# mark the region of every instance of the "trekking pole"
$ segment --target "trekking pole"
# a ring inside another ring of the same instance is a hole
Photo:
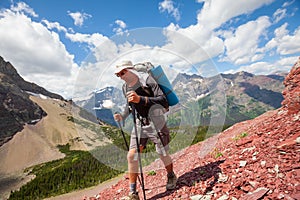
[[[126,147],[127,151],[129,151],[129,146],[127,142],[126,138],[121,125],[120,121],[117,121],[118,125],[124,140]],[[115,112],[116,115],[118,112]]]
[[[139,142],[137,130],[136,117],[135,108],[133,104],[132,103],[130,104],[132,111],[134,125],[134,129],[136,138],[137,151],[138,157],[138,161],[140,169],[141,179],[141,183],[143,194],[144,200],[146,200],[146,197],[144,183],[144,179],[143,175],[141,159],[140,152]]]
[[[128,152],[129,150],[129,146],[126,139],[124,132],[121,125],[120,121],[116,121],[118,122],[118,125],[123,137],[127,150]],[[141,185],[142,185],[141,181],[139,176],[138,175],[138,180]],[[118,112],[115,112],[116,115]]]

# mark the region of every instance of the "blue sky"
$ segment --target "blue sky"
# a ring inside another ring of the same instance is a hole
[[[191,72],[209,76],[218,73],[234,73],[238,71],[246,71],[256,74],[267,74],[278,71],[289,71],[300,55],[300,1],[296,0],[283,1],[279,0],[186,0],[175,1],[169,0],[112,0],[108,1],[98,0],[74,0],[70,1],[48,0],[32,0],[16,1],[0,0],[0,55],[15,66],[22,77],[29,81],[34,82],[53,92],[60,94],[67,98],[81,94],[85,95],[98,88],[110,85],[115,85],[118,80],[112,75],[113,66],[122,60],[129,59],[135,63],[149,61],[156,65],[171,66],[176,71],[168,72],[170,77],[179,71]]]

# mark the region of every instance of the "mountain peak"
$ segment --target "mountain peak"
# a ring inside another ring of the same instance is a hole
[[[242,71],[235,73],[241,76],[251,76],[252,78],[253,74],[245,71]]]
[[[175,85],[179,82],[186,83],[184,82],[188,82],[193,79],[203,79],[203,77],[199,75],[195,74],[192,74],[190,75],[186,73],[178,73],[172,84]]]
[[[0,98],[2,103],[0,106],[0,114],[1,118],[0,129],[0,146],[10,140],[15,133],[22,130],[25,124],[35,122],[41,119],[41,118],[47,114],[36,104],[29,98],[31,94],[37,94],[42,95],[56,99],[64,100],[62,96],[50,92],[34,83],[30,83],[26,81],[19,75],[17,71],[11,63],[5,61],[0,55]]]
[[[65,99],[63,97],[59,95],[48,91],[42,87],[38,86],[37,84],[28,82],[23,79],[18,73],[14,66],[9,62],[6,62],[0,55],[0,73],[7,75],[19,88],[25,91],[26,91],[38,94],[42,94],[49,97],[58,99],[63,100]]]
[[[6,75],[10,76],[14,76],[18,75],[17,71],[10,62],[6,62],[0,55],[0,73],[6,74]]]
[[[255,76],[254,74],[244,71],[239,71],[241,72],[237,72],[233,74],[225,74],[221,73],[221,75],[223,78],[234,79],[244,79],[248,77],[250,77],[250,78]]]

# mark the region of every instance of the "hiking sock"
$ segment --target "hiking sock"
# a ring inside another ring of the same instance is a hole
[[[136,183],[130,183],[130,192],[132,193],[136,193]]]

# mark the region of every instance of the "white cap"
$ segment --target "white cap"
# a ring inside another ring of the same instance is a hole
[[[116,65],[114,72],[116,74],[120,72],[124,69],[132,69],[133,67],[133,66],[132,62],[127,60],[128,61],[122,61],[121,64]]]

